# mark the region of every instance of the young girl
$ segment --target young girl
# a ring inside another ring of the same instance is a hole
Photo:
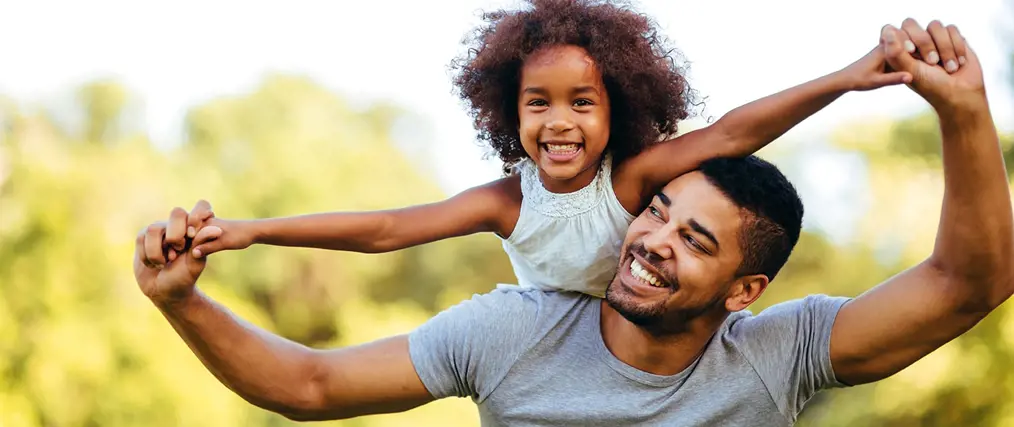
[[[687,118],[692,96],[686,80],[653,22],[643,15],[614,4],[580,0],[529,0],[529,9],[489,13],[470,41],[469,53],[457,62],[455,84],[468,104],[480,138],[490,145],[511,173],[504,178],[465,191],[445,201],[395,210],[355,213],[330,213],[251,221],[209,220],[224,231],[217,240],[199,243],[192,249],[198,257],[229,249],[241,249],[255,243],[374,253],[392,251],[456,236],[488,231],[500,236],[521,286],[576,291],[602,297],[617,267],[620,243],[628,226],[658,188],[710,158],[751,154],[849,90],[864,90],[911,81],[906,73],[884,73],[884,60],[876,50],[843,70],[735,109],[710,126],[664,142],[663,138],[675,134],[678,121]]]

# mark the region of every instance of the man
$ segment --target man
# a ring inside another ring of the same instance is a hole
[[[177,207],[167,225],[155,224],[139,235],[134,271],[139,285],[213,374],[251,403],[298,420],[318,420],[406,410],[445,396],[471,396],[478,404],[483,425],[791,425],[809,398],[822,389],[877,381],[892,375],[971,328],[1014,293],[1014,228],[1005,170],[987,102],[978,60],[955,28],[932,22],[926,31],[908,19],[901,30],[885,26],[880,40],[891,68],[913,74],[912,88],[929,102],[940,117],[943,140],[945,192],[937,242],[930,258],[855,299],[813,296],[780,304],[755,316],[743,311],[760,296],[785,262],[799,235],[803,207],[792,187],[775,167],[756,158],[715,160],[667,185],[628,229],[619,268],[604,301],[581,295],[530,290],[501,290],[478,296],[443,312],[412,333],[355,347],[315,351],[247,324],[198,291],[194,285],[205,264],[187,252],[172,258],[164,269],[163,249],[184,242],[186,229],[211,216],[209,205],[201,202],[190,214]],[[195,243],[216,237],[216,227],[205,227],[192,238]]]

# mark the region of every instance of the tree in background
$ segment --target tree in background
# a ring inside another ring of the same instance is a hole
[[[389,127],[403,113],[385,104],[360,112],[307,79],[274,75],[250,93],[216,99],[190,110],[186,120],[186,140],[181,146],[160,149],[129,119],[138,113],[136,98],[114,81],[99,81],[83,86],[76,95],[78,120],[0,97],[0,319],[0,424],[5,427],[282,426],[294,423],[243,402],[207,372],[135,286],[129,261],[136,231],[153,219],[164,218],[172,206],[188,207],[201,197],[210,200],[221,217],[253,218],[335,210],[384,209],[446,198],[420,166],[393,145]],[[321,347],[353,344],[411,330],[436,312],[500,282],[513,282],[513,275],[495,236],[479,235],[445,241],[393,253],[372,255],[271,247],[215,254],[201,282],[202,288],[246,319],[307,345]],[[819,230],[806,230],[789,264],[754,309],[811,293],[855,295],[922,259],[932,247],[942,187],[936,118],[926,114],[897,122],[844,126],[832,137],[837,147],[862,155],[866,168],[857,172],[856,185],[866,189],[868,208],[849,242],[831,241]],[[1014,425],[1014,364],[1014,311],[1007,304],[967,334],[884,382],[820,394],[800,419],[800,426]],[[472,404],[462,399],[444,400],[407,413],[328,423],[337,426],[474,426],[479,420]],[[1009,136],[1004,146],[1010,172],[1014,153]]]

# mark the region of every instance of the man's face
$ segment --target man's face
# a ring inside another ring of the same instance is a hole
[[[735,205],[700,172],[692,172],[673,180],[654,197],[650,205],[630,225],[622,247],[617,274],[607,289],[606,301],[618,312],[632,322],[660,333],[675,333],[685,330],[688,322],[705,314],[723,314],[729,310],[740,310],[758,297],[760,293],[745,295],[742,290],[759,285],[762,292],[768,281],[754,277],[735,277],[743,257],[738,239],[743,220],[740,208]]]

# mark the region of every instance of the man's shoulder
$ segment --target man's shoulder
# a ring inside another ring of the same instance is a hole
[[[582,305],[593,301],[592,297],[579,294],[516,288],[507,288],[476,295],[441,312],[409,334],[409,351],[417,372],[433,396],[438,397],[472,395],[481,401],[495,389],[518,359],[541,341],[542,337],[566,319],[580,314]]]
[[[838,297],[819,294],[813,294],[805,297],[777,303],[755,314],[748,310],[732,313],[723,325],[719,333],[726,340],[740,344],[757,341],[772,343],[786,336],[794,336],[803,330],[816,327],[821,323],[832,323],[841,307],[852,298]]]
[[[829,296],[822,294],[812,294],[804,297],[776,303],[756,313],[750,310],[744,310],[730,314],[724,325],[727,329],[733,330],[740,326],[751,324],[757,322],[769,322],[790,321],[810,313],[837,312],[841,306],[852,299],[848,297]]]
[[[565,292],[544,290],[514,286],[503,286],[486,293],[473,294],[472,297],[446,309],[435,317],[451,317],[458,318],[462,321],[484,323],[492,322],[525,323],[531,324],[542,321],[549,321],[547,314],[571,312],[573,307],[589,304],[597,299],[593,297],[575,292]]]

